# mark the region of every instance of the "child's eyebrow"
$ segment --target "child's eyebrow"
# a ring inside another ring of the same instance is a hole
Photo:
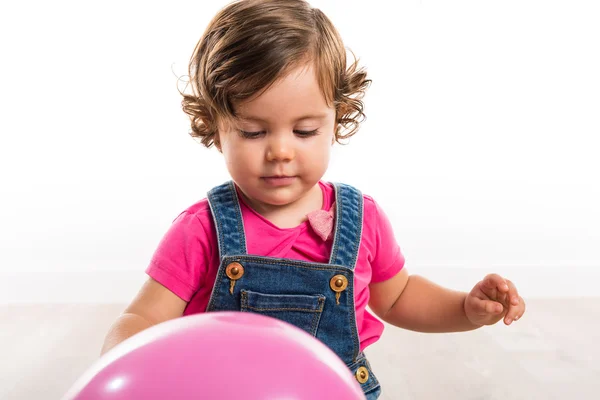
[[[325,119],[327,116],[327,114],[308,114],[302,116],[295,119],[295,122],[308,119]],[[267,121],[261,118],[249,115],[238,114],[239,118],[244,120],[261,122],[265,123],[269,121]]]

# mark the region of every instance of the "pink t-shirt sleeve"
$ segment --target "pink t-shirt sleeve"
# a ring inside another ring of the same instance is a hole
[[[210,240],[206,230],[201,221],[195,213],[184,211],[173,222],[169,229],[163,237],[153,255],[149,265],[146,270],[147,274],[185,301],[189,302],[192,297],[204,280],[211,255]]]
[[[373,205],[373,214],[375,226],[374,235],[375,233],[375,246],[374,257],[371,263],[372,272],[371,281],[373,283],[381,282],[389,279],[395,276],[404,266],[405,260],[400,248],[396,240],[392,226],[387,216],[379,204],[372,199]]]

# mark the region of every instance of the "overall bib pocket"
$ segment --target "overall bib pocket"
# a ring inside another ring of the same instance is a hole
[[[278,295],[261,293],[245,290],[241,290],[241,312],[252,312],[278,319],[291,324],[307,332],[313,336],[316,336],[318,326],[322,313],[325,300],[325,295]]]

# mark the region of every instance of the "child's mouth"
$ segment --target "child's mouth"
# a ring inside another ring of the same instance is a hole
[[[270,176],[268,177],[262,177],[262,178],[268,185],[275,186],[285,186],[291,184],[297,178],[294,176]]]

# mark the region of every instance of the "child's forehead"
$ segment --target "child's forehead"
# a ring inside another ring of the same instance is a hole
[[[279,119],[292,120],[322,119],[328,117],[331,112],[331,106],[326,100],[315,69],[311,64],[300,64],[289,70],[279,78],[250,97],[233,103],[234,113],[237,118],[249,121],[267,122],[272,119],[274,115]]]
[[[278,116],[267,113],[257,115],[239,112],[235,116],[241,121],[255,122],[264,123],[268,123],[275,119],[278,119]],[[295,122],[310,120],[323,120],[329,118],[329,113],[321,112],[323,113],[316,113],[300,114],[291,118]]]

